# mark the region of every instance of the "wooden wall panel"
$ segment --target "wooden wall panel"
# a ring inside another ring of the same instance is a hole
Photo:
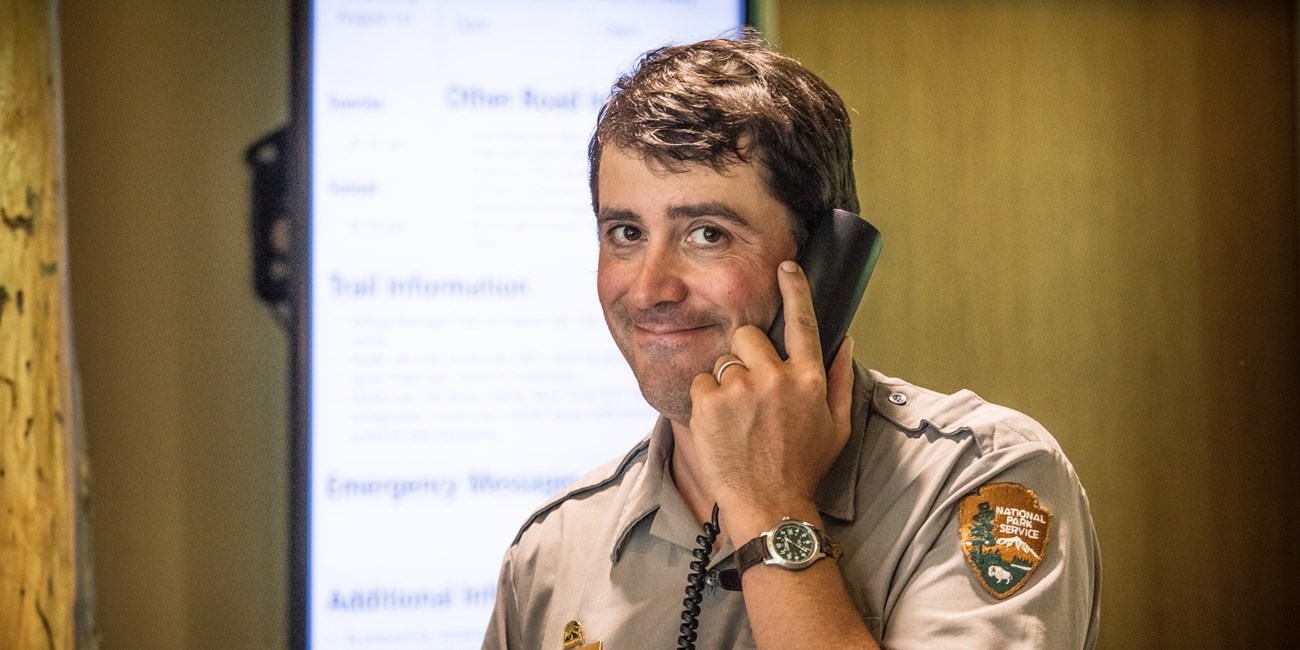
[[[53,3],[41,0],[0,0],[0,648],[72,648],[75,637],[73,610],[76,597],[74,528],[73,428],[75,421],[71,387],[71,358],[65,251],[65,208],[57,33]]]
[[[1203,647],[1288,647],[1300,642],[1300,528],[1291,495],[1300,485],[1297,234],[1293,9],[1286,3],[863,2],[818,0],[779,4],[781,47],[824,75],[855,111],[855,143],[862,210],[885,234],[885,249],[854,331],[860,360],[883,371],[946,391],[964,387],[1034,415],[1056,434],[1087,487],[1104,549],[1103,648]]]

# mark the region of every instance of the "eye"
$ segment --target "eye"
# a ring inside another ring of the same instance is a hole
[[[713,226],[701,226],[692,230],[688,235],[687,239],[693,244],[704,246],[709,246],[717,244],[726,238],[726,232],[720,228]]]
[[[608,235],[612,242],[619,244],[630,243],[640,240],[643,236],[642,230],[635,226],[629,225],[617,225],[609,228]]]

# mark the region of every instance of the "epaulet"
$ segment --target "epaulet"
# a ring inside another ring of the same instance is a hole
[[[1009,408],[986,402],[971,390],[961,390],[952,394],[944,394],[915,386],[906,382],[871,371],[875,384],[872,396],[871,410],[886,419],[895,427],[914,437],[927,434],[950,438],[973,435],[980,455],[988,454],[997,449],[1026,442],[1045,442],[1060,447],[1040,424],[1024,414]]]
[[[640,456],[644,455],[649,445],[648,437],[639,442],[616,463],[611,462],[597,468],[573,484],[568,491],[554,497],[528,517],[512,542],[512,546],[518,543],[528,529],[566,501],[599,490],[620,479],[627,470]]]

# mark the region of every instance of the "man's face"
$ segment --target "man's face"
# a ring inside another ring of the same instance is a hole
[[[689,387],[696,374],[710,372],[715,359],[729,351],[732,332],[749,323],[766,330],[780,305],[775,267],[796,254],[789,211],[765,190],[755,163],[736,163],[719,172],[705,165],[689,164],[683,171],[668,171],[616,147],[603,150],[599,168],[597,221],[601,239],[598,272],[598,294],[609,329],[639,382],[643,394],[651,406],[677,423],[688,424],[691,406]]]

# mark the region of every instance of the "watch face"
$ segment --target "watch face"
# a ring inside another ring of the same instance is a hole
[[[787,563],[794,565],[801,565],[808,564],[816,559],[819,551],[819,542],[814,530],[811,526],[802,522],[792,521],[782,522],[773,532],[770,541],[772,555]]]

